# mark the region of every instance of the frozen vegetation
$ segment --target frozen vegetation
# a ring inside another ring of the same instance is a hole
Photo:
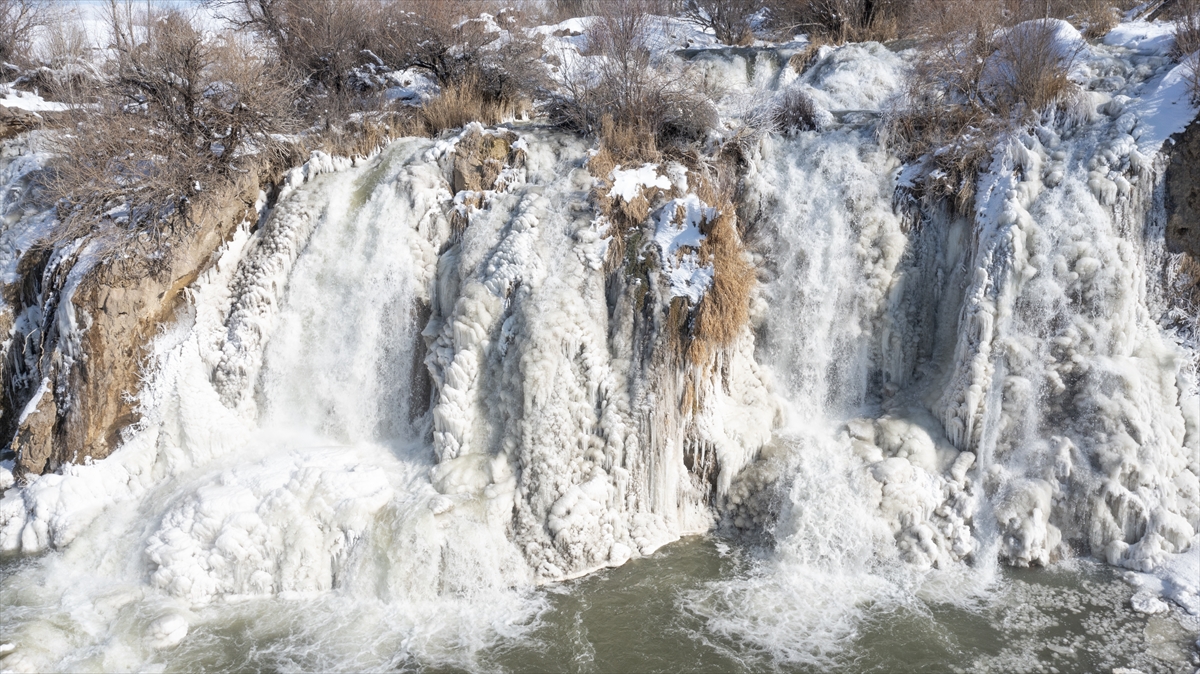
[[[1116,602],[1165,636],[1125,662],[1123,623],[1100,622],[1116,653],[1095,662],[1180,673],[1200,666],[1200,334],[1200,253],[1168,242],[1167,163],[1197,117],[1196,55],[1180,46],[1200,38],[1200,10],[1182,1],[1116,9],[1097,2],[1066,3],[1055,15],[956,18],[960,33],[911,28],[902,13],[787,30],[780,16],[855,3],[692,2],[679,7],[627,2],[628,16],[479,5],[471,16],[370,15],[397,34],[286,67],[299,84],[225,67],[315,45],[297,27],[274,34],[258,1],[209,2],[196,17],[86,9],[80,46],[64,61],[61,35],[39,25],[21,39],[31,54],[0,88],[0,106],[28,112],[0,152],[0,281],[3,285],[5,454],[0,462],[0,668],[11,672],[255,668],[289,670],[495,669],[494,649],[529,642],[564,581],[644,558],[690,534],[708,534],[745,552],[748,567],[671,594],[679,612],[703,622],[704,636],[746,650],[742,667],[808,671],[856,667],[855,642],[871,616],[936,604],[970,612],[1005,593],[1007,567],[1074,573],[1090,560],[1113,567],[1131,596]],[[107,394],[129,409],[98,430],[70,431],[95,406],[85,388],[123,290],[97,294],[91,280],[160,275],[180,299],[160,309],[125,356],[136,376]],[[154,71],[171,57],[140,40],[159,34],[211,57],[189,76]],[[941,667],[1035,671],[1052,656],[1005,654],[990,665],[946,661]],[[245,633],[264,646],[239,664],[216,655]],[[239,47],[214,38],[239,16],[247,27]],[[1075,596],[1100,604],[1112,598],[1085,582]],[[188,92],[200,92],[185,115],[170,105]],[[1038,620],[1014,610],[1014,635]],[[192,274],[174,262],[187,254],[202,260]],[[388,3],[346,2],[363,15]],[[354,24],[327,15],[330,34]],[[148,267],[113,265],[143,255]]]

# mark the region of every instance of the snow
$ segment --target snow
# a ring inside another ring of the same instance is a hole
[[[1200,535],[1191,541],[1187,551],[1166,556],[1153,571],[1148,573],[1128,572],[1125,577],[1137,590],[1134,596],[1134,608],[1144,613],[1164,612],[1168,607],[1162,600],[1167,599],[1178,605],[1194,616],[1200,616]]]
[[[700,229],[702,222],[715,219],[717,210],[705,204],[694,194],[688,194],[684,197],[668,201],[661,209],[656,221],[654,240],[658,247],[661,266],[669,281],[672,297],[687,297],[693,304],[698,302],[711,285],[714,271],[712,264],[700,264],[696,251],[704,239]]]
[[[1133,130],[1139,151],[1144,154],[1151,155],[1159,150],[1163,143],[1171,136],[1182,131],[1195,120],[1200,109],[1193,100],[1190,84],[1194,69],[1200,66],[1200,54],[1192,54],[1160,78],[1156,78],[1145,84],[1141,92],[1125,109],[1137,122],[1137,127]]]
[[[671,188],[671,182],[668,176],[657,174],[657,165],[648,163],[639,168],[633,169],[621,169],[619,165],[610,174],[612,186],[609,192],[610,197],[619,198],[628,203],[640,196],[644,188],[655,188],[666,190]]]
[[[1164,22],[1131,21],[1119,24],[1103,37],[1102,43],[1109,46],[1122,47],[1143,55],[1155,55],[1166,56],[1174,46],[1174,37],[1175,27],[1173,23]]]
[[[15,89],[8,85],[0,84],[0,105],[10,108],[16,108],[32,112],[59,111],[67,110],[69,106],[65,103],[45,101],[42,97],[34,93]]]
[[[384,90],[383,94],[386,100],[396,100],[409,105],[419,105],[436,96],[440,90],[436,82],[421,69],[412,68],[387,73],[386,79],[391,86]]]

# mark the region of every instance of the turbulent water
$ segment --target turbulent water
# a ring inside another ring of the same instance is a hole
[[[396,141],[372,159],[350,162],[319,155],[291,174],[275,206],[244,225],[191,290],[188,305],[156,342],[141,400],[143,418],[110,458],[37,478],[0,500],[4,669],[29,670],[720,670],[914,669],[1191,671],[1197,657],[1200,499],[1195,337],[1163,326],[1161,192],[1156,161],[1116,99],[1088,120],[1056,121],[1000,142],[970,214],[925,207],[909,193],[910,170],[880,147],[870,115],[787,137],[764,135],[748,152],[740,215],[759,278],[748,326],[706,371],[687,372],[671,359],[662,325],[672,302],[699,289],[674,285],[680,259],[648,239],[634,253],[646,276],[612,274],[604,265],[612,231],[593,209],[585,140],[524,126],[495,191],[452,194],[452,166],[459,139]],[[847,74],[898,68],[898,58],[877,46],[841,49],[803,82],[826,108],[861,110],[879,102],[845,84]],[[649,181],[687,203],[698,181],[679,165],[658,167]],[[687,234],[656,211],[657,237]]]

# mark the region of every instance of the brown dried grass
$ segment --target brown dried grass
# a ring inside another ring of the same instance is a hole
[[[605,115],[601,122],[599,147],[587,163],[588,172],[599,180],[591,195],[592,203],[603,216],[608,219],[613,228],[612,237],[606,261],[606,269],[612,271],[618,267],[625,256],[627,239],[631,231],[640,226],[649,215],[653,201],[659,194],[658,189],[645,190],[630,201],[610,196],[612,171],[620,166],[635,167],[650,163],[658,163],[662,158],[653,131],[639,120],[623,124],[615,121],[611,115]]]
[[[710,180],[701,180],[697,194],[705,203],[717,204],[718,215],[714,220],[701,224],[705,236],[698,253],[700,260],[713,264],[713,282],[695,309],[686,354],[687,360],[695,366],[704,367],[710,364],[716,352],[733,344],[748,323],[750,297],[756,282],[755,270],[749,261],[737,225],[736,209],[731,195],[725,190],[717,190]]]
[[[495,125],[504,119],[507,108],[502,102],[486,98],[481,88],[479,80],[475,75],[467,75],[461,80],[444,86],[438,96],[425,103],[420,110],[427,134],[436,135],[447,129],[459,128],[471,122],[479,122],[485,125]]]

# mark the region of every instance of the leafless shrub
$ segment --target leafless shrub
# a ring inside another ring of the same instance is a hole
[[[34,30],[45,22],[47,3],[43,0],[0,0],[0,64],[16,61],[28,62],[30,55],[30,37]]]
[[[1015,13],[997,3],[991,5],[963,0],[935,0],[922,6],[928,36],[904,95],[890,108],[882,133],[886,141],[909,160],[925,156],[932,165],[924,189],[934,197],[951,197],[958,208],[965,208],[973,201],[975,176],[987,160],[996,138],[1011,128],[1034,121],[1048,110],[1070,112],[1080,92],[1066,77],[1076,53],[1057,40],[1055,25],[1044,19],[1028,21],[1004,30],[1003,23]]]
[[[109,21],[113,36],[112,58],[90,104],[75,109],[70,130],[57,141],[61,158],[51,188],[59,200],[61,213],[68,222],[93,222],[104,212],[131,229],[146,229],[160,235],[164,223],[186,220],[194,206],[215,194],[241,174],[283,151],[272,138],[275,132],[286,129],[293,93],[277,70],[268,69],[245,43],[231,37],[208,37],[179,10],[138,12],[129,4],[110,0]]]
[[[83,26],[78,21],[66,20],[53,20],[43,26],[41,43],[33,58],[35,66],[27,69],[13,82],[13,86],[28,91],[35,91],[51,100],[77,102],[84,93],[95,86],[101,78],[101,73],[92,57],[92,44]]]
[[[767,121],[770,128],[778,133],[791,134],[799,131],[812,130],[819,127],[816,115],[816,108],[810,96],[800,89],[795,87],[791,87],[782,92],[771,104],[767,111]]]
[[[1187,56],[1186,68],[1184,74],[1193,104],[1200,105],[1200,56]]]
[[[715,122],[715,110],[686,72],[671,62],[656,62],[645,41],[655,19],[644,11],[644,4],[638,0],[618,0],[610,5],[611,12],[596,21],[588,38],[593,53],[603,59],[579,59],[576,71],[567,73],[561,91],[553,93],[549,112],[560,124],[586,132],[597,133],[610,152],[626,161],[637,160],[633,153],[659,148],[672,143],[687,143],[703,138]]]
[[[1173,50],[1177,57],[1185,56],[1200,50],[1200,0],[1180,0],[1176,3],[1174,12],[1175,24],[1175,45]]]
[[[237,28],[251,31],[271,44],[280,63],[307,78],[311,86],[322,87],[338,92],[346,87],[346,78],[351,68],[364,58],[363,51],[369,49],[371,34],[377,23],[378,4],[370,0],[206,0],[209,4]]]
[[[1055,25],[1047,20],[1034,20],[1019,24],[1005,31],[998,41],[993,72],[984,73],[992,77],[982,84],[991,96],[993,105],[1001,115],[1006,116],[1035,113],[1061,99],[1071,85],[1067,75],[1079,49],[1063,45],[1058,39]]]
[[[763,4],[760,0],[687,0],[684,6],[684,16],[701,27],[712,30],[716,38],[725,44],[734,45],[750,44],[753,40],[751,21],[762,8]]]
[[[542,53],[540,43],[527,37],[520,29],[517,14],[502,9],[489,21],[479,17],[487,5],[481,2],[465,2],[450,0],[390,0],[383,3],[372,54],[390,69],[417,68],[431,75],[443,89],[443,94],[426,105],[425,117],[432,133],[470,121],[494,123],[528,106],[529,93],[543,86],[544,69],[538,61]]]
[[[778,0],[773,6],[773,15],[777,30],[785,33],[804,32],[816,37],[837,43],[872,40],[883,41],[896,38],[902,25],[909,20],[913,0]]]
[[[1077,22],[1083,24],[1083,35],[1089,39],[1097,39],[1104,36],[1120,23],[1122,15],[1121,9],[1108,0],[1082,0],[1078,3],[1080,6],[1076,16]]]
[[[54,69],[59,69],[90,60],[91,42],[81,22],[74,20],[54,21],[43,27],[44,32],[40,47],[34,55],[39,63]]]

